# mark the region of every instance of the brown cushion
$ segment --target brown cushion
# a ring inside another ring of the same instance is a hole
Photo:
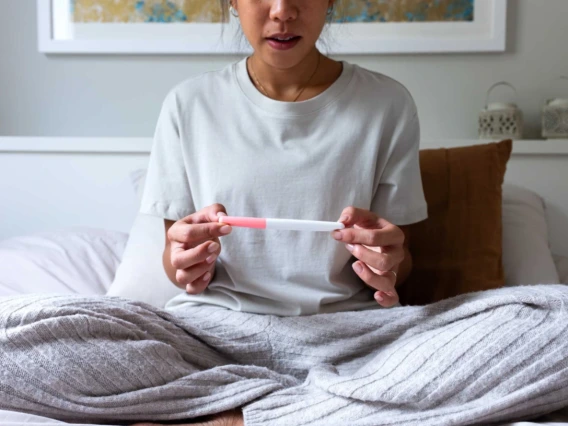
[[[502,261],[502,219],[501,215],[502,187],[507,164],[512,148],[512,140],[502,142],[447,149],[424,150],[420,151],[420,163],[425,195],[428,205],[429,219],[410,226],[410,248],[413,258],[413,268],[411,276],[398,288],[402,305],[423,305],[468,292],[498,288],[504,284]]]

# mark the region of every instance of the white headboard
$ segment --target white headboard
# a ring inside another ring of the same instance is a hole
[[[128,232],[137,211],[138,203],[131,181],[131,172],[146,167],[151,146],[151,138],[48,138],[0,137],[0,239],[18,235],[70,226],[89,226]],[[516,141],[505,180],[530,189],[540,194],[546,200],[548,218],[551,231],[551,242],[554,252],[568,257],[568,141]],[[476,140],[424,140],[420,148],[454,147],[481,143]]]

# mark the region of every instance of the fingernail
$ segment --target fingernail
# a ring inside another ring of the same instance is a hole
[[[381,302],[385,300],[384,299],[381,295],[380,292],[376,292],[375,295],[375,299]]]
[[[342,233],[338,231],[334,231],[332,235],[334,239],[339,240],[343,239],[342,238]]]
[[[217,217],[222,216],[227,216],[227,214],[223,212],[218,212],[217,215]]]
[[[210,244],[208,248],[208,252],[212,253],[218,250],[219,248],[219,244],[215,242],[211,244]]]
[[[227,225],[220,227],[220,233],[225,234],[227,234],[231,232],[231,227]]]
[[[207,257],[206,261],[207,263],[211,263],[215,260],[217,256],[216,254],[212,254],[211,256]]]
[[[210,279],[211,275],[210,271],[209,273],[208,271],[203,277],[203,281],[208,281]]]
[[[352,252],[354,248],[354,246],[350,244],[347,244],[346,247],[348,251]]]
[[[362,266],[357,262],[353,264],[353,268],[357,273],[361,273],[363,270]]]
[[[345,216],[341,216],[341,219],[340,217],[339,222],[347,222],[349,218],[350,217],[343,215]]]
[[[187,284],[186,287],[186,292],[190,292],[192,289],[190,284]]]

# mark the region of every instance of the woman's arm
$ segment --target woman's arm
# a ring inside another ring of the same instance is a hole
[[[168,231],[175,222],[171,220],[164,219],[165,229],[165,246],[163,254],[163,266],[167,276],[173,284],[180,288],[185,289],[185,285],[179,284],[176,279],[176,271],[175,267],[171,264],[171,246],[169,238],[167,236]]]

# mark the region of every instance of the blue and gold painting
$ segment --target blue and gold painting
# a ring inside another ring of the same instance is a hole
[[[218,0],[70,0],[73,22],[160,23],[207,22],[213,23],[222,21],[222,15]],[[349,23],[414,22],[474,21],[475,0],[337,0],[337,8],[331,21]]]
[[[336,12],[335,21],[348,22],[423,22],[474,21],[475,0],[350,0],[341,3]]]

